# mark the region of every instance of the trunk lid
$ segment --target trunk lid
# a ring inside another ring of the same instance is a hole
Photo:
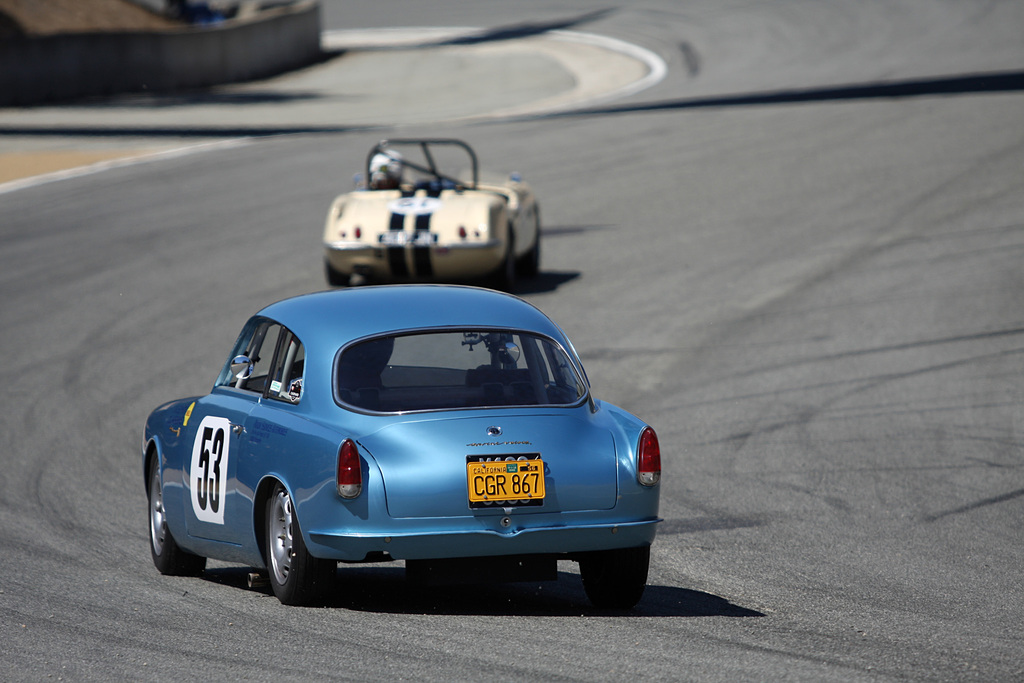
[[[509,414],[495,411],[490,414],[442,419],[424,419],[393,424],[360,440],[360,444],[372,455],[382,471],[389,514],[393,517],[447,517],[502,513],[501,505],[476,510],[470,509],[467,477],[467,456],[484,456],[488,458],[540,454],[544,464],[545,497],[542,504],[525,508],[522,512],[557,512],[614,508],[617,495],[616,459],[612,435],[607,430],[593,426],[585,409],[563,411]]]

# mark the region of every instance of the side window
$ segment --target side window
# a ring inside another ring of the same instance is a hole
[[[304,347],[296,336],[288,329],[273,321],[255,316],[245,326],[236,341],[226,363],[214,386],[229,386],[267,396],[273,399],[298,404],[303,390],[304,362]],[[232,360],[238,356],[245,356],[253,363],[253,370],[246,379],[239,379],[231,370]]]
[[[249,344],[243,353],[253,362],[253,369],[248,379],[236,381],[235,386],[238,388],[259,393],[263,393],[268,383],[272,369],[272,363],[274,359],[274,353],[283,329],[279,324],[267,321],[258,326]]]
[[[264,319],[254,317],[248,321],[236,340],[226,361],[215,383],[215,387],[230,386],[237,387],[240,383],[232,369],[232,360],[239,355],[244,355],[251,358],[251,351],[263,337],[269,322]]]
[[[278,350],[270,376],[269,390],[267,396],[274,399],[298,404],[302,393],[304,362],[304,348],[296,336],[285,328],[281,328],[278,345]]]

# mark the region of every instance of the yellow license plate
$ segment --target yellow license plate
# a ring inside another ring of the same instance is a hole
[[[545,497],[544,474],[544,463],[538,455],[528,459],[494,460],[487,461],[471,460],[467,463],[467,479],[470,507],[540,505]]]

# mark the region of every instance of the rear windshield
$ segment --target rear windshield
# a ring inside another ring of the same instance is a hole
[[[427,332],[376,338],[347,347],[339,357],[336,373],[337,396],[342,402],[361,409],[380,412],[397,412],[507,406],[573,405],[585,398],[586,389],[564,350],[552,340],[525,332],[481,330]]]

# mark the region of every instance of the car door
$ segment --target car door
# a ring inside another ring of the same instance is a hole
[[[280,478],[281,472],[289,470],[288,464],[296,458],[296,452],[302,453],[305,445],[303,433],[308,428],[306,420],[298,416],[302,408],[305,357],[303,345],[291,331],[282,327],[277,336],[276,354],[262,396],[247,416],[244,429],[245,443],[243,455],[238,461],[237,477],[240,491],[246,492],[236,498],[240,514],[252,519],[255,490],[263,476],[271,474]]]
[[[258,397],[233,388],[216,388],[211,394],[195,402],[189,422],[196,425],[190,453],[186,452],[186,460],[183,464],[184,485],[189,501],[185,503],[186,528],[189,535],[198,538],[236,544],[242,541],[242,520],[236,512],[237,480],[235,474],[237,462],[248,445],[243,426]]]
[[[236,375],[224,375],[209,395],[195,403],[189,421],[196,424],[189,462],[183,463],[184,483],[189,501],[185,506],[186,526],[189,536],[238,545],[248,544],[253,540],[252,523],[252,473],[247,472],[244,478],[239,478],[239,465],[249,461],[253,446],[252,413],[266,394],[280,383],[274,379],[275,352],[283,339],[291,334],[275,321],[261,319],[249,323],[232,354],[233,362],[240,356],[247,361],[249,367]]]

